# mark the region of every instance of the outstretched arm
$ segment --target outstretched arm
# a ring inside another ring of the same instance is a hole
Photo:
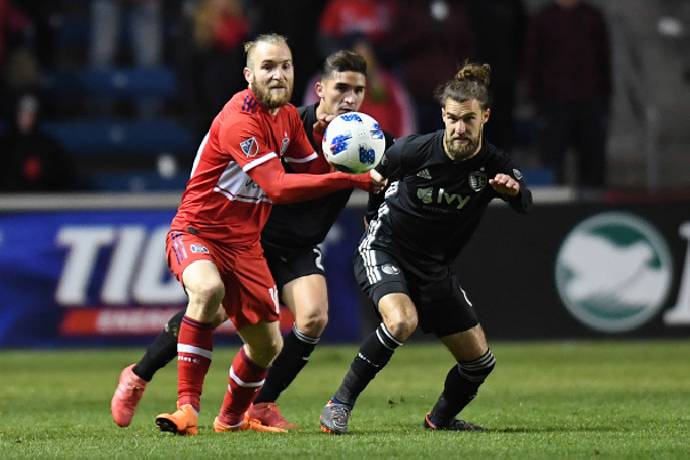
[[[502,173],[498,173],[495,177],[489,180],[489,184],[496,192],[516,210],[519,212],[526,213],[532,208],[532,198],[531,191],[525,187],[522,187],[520,182],[509,175]]]
[[[323,174],[286,174],[279,160],[275,157],[262,164],[254,167],[246,172],[264,191],[275,204],[283,204],[314,199],[342,189],[355,187],[367,191],[371,190],[375,185],[372,181],[369,173],[353,175],[340,172],[334,172]]]

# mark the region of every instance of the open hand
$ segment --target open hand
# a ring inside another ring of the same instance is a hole
[[[498,173],[493,179],[489,179],[489,184],[494,190],[500,194],[507,195],[513,197],[517,195],[520,191],[520,186],[519,182],[514,179],[509,175],[501,173]]]
[[[327,125],[335,118],[336,114],[321,114],[317,119],[317,120],[313,125],[313,134],[319,137],[322,137]]]

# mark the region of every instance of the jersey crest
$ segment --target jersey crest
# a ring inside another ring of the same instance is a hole
[[[258,152],[258,145],[254,136],[250,138],[245,140],[240,143],[240,147],[244,154],[249,158],[256,156]]]
[[[280,154],[281,158],[284,155],[288,148],[290,142],[290,138],[287,135],[287,133],[285,133],[281,143]]]
[[[478,192],[485,188],[488,182],[487,174],[483,171],[474,171],[469,174],[468,181],[470,187],[473,191]]]

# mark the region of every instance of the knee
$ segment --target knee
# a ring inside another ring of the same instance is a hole
[[[190,303],[196,305],[205,307],[203,309],[212,308],[216,309],[221,303],[225,294],[225,289],[223,283],[219,280],[207,280],[209,281],[196,282],[191,285],[187,285],[186,289],[189,295]]]
[[[416,314],[403,314],[390,318],[384,319],[384,323],[389,332],[397,339],[402,342],[406,341],[414,332],[416,330],[418,322],[418,318]]]
[[[254,362],[263,367],[268,367],[281,351],[283,346],[283,338],[278,334],[265,341],[259,345],[249,346],[249,354]]]
[[[318,308],[312,309],[308,312],[303,314],[297,313],[295,321],[298,330],[305,335],[310,337],[317,338],[321,336],[328,322],[328,316],[327,307],[325,306],[322,308]]]
[[[228,318],[227,314],[223,308],[224,307],[222,307],[218,309],[218,310],[212,321],[211,321],[214,328],[216,328],[219,326],[228,319]]]

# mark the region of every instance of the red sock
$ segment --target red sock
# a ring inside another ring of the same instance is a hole
[[[198,322],[184,315],[182,320],[178,336],[178,405],[191,404],[198,413],[200,409],[200,397],[202,392],[203,382],[211,363],[213,344],[212,334],[213,330],[211,324]]]
[[[226,425],[235,426],[241,423],[245,413],[263,385],[269,369],[260,366],[253,362],[247,355],[242,347],[233,360],[229,373],[228,386],[220,412],[219,417],[220,421]]]

